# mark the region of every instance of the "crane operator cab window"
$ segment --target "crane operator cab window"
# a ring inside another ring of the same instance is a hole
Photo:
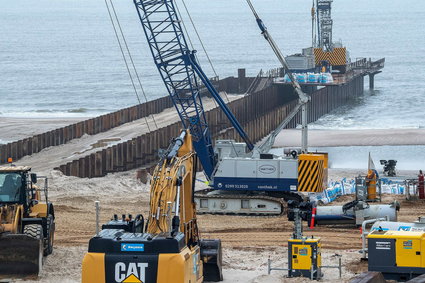
[[[22,178],[20,174],[14,173],[0,173],[0,202],[12,202],[14,203],[19,202],[20,198],[20,193],[22,186]]]

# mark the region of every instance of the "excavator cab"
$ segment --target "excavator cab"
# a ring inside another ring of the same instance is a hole
[[[19,277],[31,275],[38,275],[41,270],[43,256],[52,253],[53,247],[54,230],[55,230],[53,205],[48,201],[47,194],[47,180],[43,190],[36,185],[37,181],[37,175],[30,172],[31,168],[24,166],[15,166],[0,166],[0,278],[5,277]]]

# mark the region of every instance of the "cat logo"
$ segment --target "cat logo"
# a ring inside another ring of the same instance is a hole
[[[117,262],[115,265],[115,282],[120,283],[145,283],[145,273],[147,266],[148,268],[148,263],[129,263]]]

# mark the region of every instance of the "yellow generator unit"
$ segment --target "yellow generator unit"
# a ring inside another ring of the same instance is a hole
[[[425,232],[395,231],[381,231],[377,230],[372,232],[367,236],[368,240],[368,251],[369,255],[368,264],[368,270],[373,271],[382,272],[382,273],[386,279],[401,281],[406,281],[425,273]]]
[[[288,240],[288,261],[289,265],[288,276],[291,277],[306,277],[314,279],[319,279],[322,277],[321,268],[321,247],[320,238],[306,238],[304,237],[300,239],[292,239]]]
[[[309,153],[307,154],[300,154],[298,161],[298,191],[303,192],[321,192],[326,189],[327,185],[327,179],[328,157],[327,153]]]

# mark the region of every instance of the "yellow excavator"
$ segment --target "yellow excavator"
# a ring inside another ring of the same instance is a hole
[[[37,185],[37,175],[30,172],[32,168],[25,166],[15,166],[12,164],[9,166],[0,166],[0,277],[8,277],[37,276],[42,268],[43,257],[52,253],[55,227],[54,217],[55,219],[53,204],[48,201],[47,186],[47,181],[44,187],[40,189]],[[9,159],[10,164],[13,160]]]
[[[180,136],[174,139],[156,167],[151,180],[150,201],[150,211],[145,222],[144,217],[140,214],[135,217],[131,215],[119,217],[115,214],[111,221],[102,226],[102,230],[94,237],[89,242],[88,252],[83,259],[82,270],[82,283],[91,283],[199,283],[204,281],[222,281],[222,263],[221,244],[220,240],[200,239],[196,217],[196,206],[194,200],[194,189],[196,169],[196,155],[193,148],[191,135],[188,130],[181,132]]]

